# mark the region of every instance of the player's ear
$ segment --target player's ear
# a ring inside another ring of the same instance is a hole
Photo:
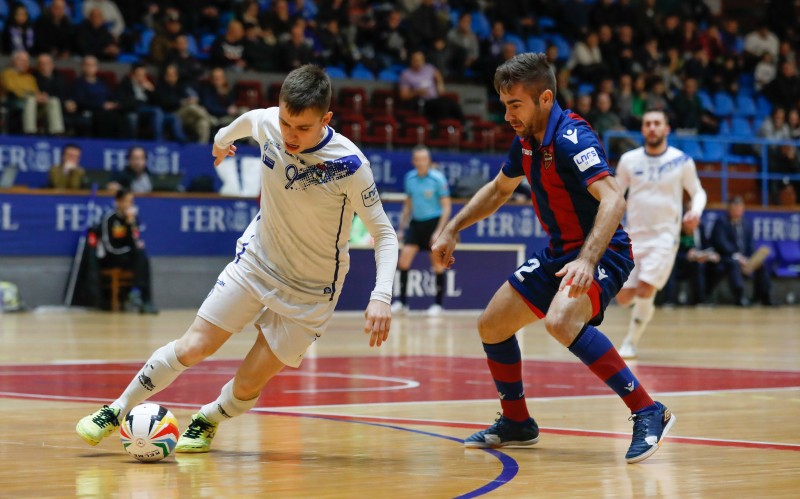
[[[327,126],[331,120],[332,118],[332,113],[333,112],[329,111],[323,115],[322,120],[322,124],[323,126]]]
[[[552,105],[553,101],[553,93],[550,89],[546,89],[541,92],[539,99],[539,105],[542,106]]]

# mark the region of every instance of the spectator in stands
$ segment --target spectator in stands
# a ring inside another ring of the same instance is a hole
[[[760,61],[756,64],[754,72],[754,84],[757,92],[761,92],[777,77],[777,70],[775,61],[770,53],[766,52],[762,56]]]
[[[789,127],[790,131],[790,136],[792,140],[800,140],[800,109],[796,108],[793,108],[788,111],[787,116],[787,123]]]
[[[776,63],[781,64],[786,61],[793,62],[797,62],[796,52],[793,48],[791,43],[787,40],[782,40],[780,44],[778,58]]]
[[[426,60],[433,66],[441,72],[442,76],[446,79],[456,75],[461,76],[463,72],[461,67],[456,67],[452,50],[444,37],[439,37],[434,40],[432,47],[425,54]],[[497,66],[491,68],[492,73]]]
[[[317,34],[317,38],[320,49],[318,59],[320,63],[325,66],[339,66],[343,65],[347,72],[352,70],[356,63],[361,58],[359,50],[340,29],[339,22],[337,19],[333,18],[322,22],[322,29],[318,30]]]
[[[658,32],[659,26],[658,19],[659,13],[656,7],[656,0],[643,0],[636,5],[633,10],[633,23],[628,23],[628,27],[636,26],[640,33],[654,34]]]
[[[110,0],[84,0],[82,9],[84,17],[89,17],[92,11],[96,9],[100,11],[104,20],[104,23],[115,40],[119,40],[119,38],[125,30],[125,21],[120,10],[114,2]]]
[[[75,124],[78,131],[83,135],[90,129],[95,136],[112,137],[118,137],[130,134],[125,128],[123,118],[118,109],[119,105],[113,97],[111,90],[102,79],[98,78],[98,62],[95,56],[85,56],[81,65],[81,74],[76,80],[73,87],[73,99],[66,101],[64,106],[67,113]]]
[[[714,69],[711,64],[705,51],[701,49],[694,53],[694,56],[686,61],[683,66],[683,76],[686,78],[691,78],[696,80],[701,88],[711,84],[714,77]]]
[[[277,39],[281,39],[284,35],[288,35],[294,24],[296,18],[290,14],[287,0],[275,0],[271,5],[269,10],[262,14],[260,20],[260,24],[263,29],[271,31]]]
[[[160,107],[153,104],[155,87],[150,80],[144,65],[140,63],[134,63],[126,77],[122,80],[117,88],[116,95],[120,111],[125,114],[131,137],[137,138],[141,123],[145,120],[151,127],[155,141],[162,141],[164,121],[164,114]]]
[[[633,111],[634,92],[633,85],[633,79],[631,75],[626,73],[619,76],[619,84],[614,93],[614,100],[616,109],[624,126],[629,129],[631,128],[631,119]],[[562,86],[556,86],[560,90]],[[565,85],[568,81],[567,79],[564,83]]]
[[[688,18],[683,22],[682,31],[682,35],[681,42],[678,48],[681,54],[685,56],[688,56],[701,49],[706,50],[710,60],[713,59],[706,46],[701,39],[699,32],[698,34],[697,26],[693,18]]]
[[[662,50],[666,50],[672,47],[680,48],[683,39],[683,35],[679,16],[673,13],[665,15],[662,21],[657,34],[658,45]],[[655,35],[638,30],[638,35],[645,38],[654,36]]]
[[[488,17],[496,22],[500,22],[506,30],[520,37],[525,38],[538,34],[538,27],[534,16],[545,16],[552,17],[557,13],[555,8],[551,8],[552,12],[547,12],[547,6],[536,0],[518,0],[511,2],[493,2],[494,5],[490,5],[486,13]],[[494,55],[499,57],[499,51]]]
[[[52,56],[48,53],[41,53],[37,58],[35,76],[38,88],[41,93],[45,94],[50,98],[58,99],[63,116],[65,102],[70,98],[68,86],[63,75],[59,72],[54,70],[54,64]],[[65,127],[68,123],[64,115]]]
[[[744,43],[739,31],[738,22],[735,18],[729,17],[722,22],[722,29],[720,33],[720,37],[725,55],[738,55],[741,51]]]
[[[241,3],[240,3],[237,9],[237,14],[236,18],[246,27],[248,23],[257,25],[260,24],[259,17],[259,2],[256,0],[247,0]]]
[[[637,54],[636,61],[638,65],[638,69],[648,74],[654,74],[658,73],[659,67],[661,61],[662,55],[659,49],[659,44],[656,38],[652,37],[645,40],[641,49]]]
[[[258,24],[249,23],[245,23],[244,56],[248,69],[263,72],[270,72],[277,71],[280,66],[280,56],[278,49],[277,41],[270,31],[264,32]]]
[[[620,74],[633,74],[634,70],[636,50],[636,46],[634,42],[634,29],[629,25],[621,25],[617,31],[617,41],[616,45],[617,51],[617,64]]]
[[[602,140],[605,136],[606,132],[613,130],[618,131],[624,131],[626,130],[619,115],[612,110],[612,100],[610,94],[605,92],[598,92],[595,98],[595,106],[588,114],[588,116],[583,115],[587,121],[591,123],[593,128]],[[627,138],[615,138],[610,141],[609,147],[614,152],[620,154],[636,148],[639,145],[634,141]]]
[[[210,51],[209,61],[212,65],[226,68],[242,70],[246,67],[246,62],[244,58],[244,30],[241,22],[234,19],[229,22],[225,34],[217,38],[212,45]]]
[[[775,60],[777,60],[780,42],[777,36],[769,30],[768,25],[764,22],[754,31],[747,34],[744,39],[744,50],[745,62],[751,68],[754,66],[764,53],[770,53]]]
[[[164,18],[151,42],[149,52],[149,59],[155,64],[160,66],[166,63],[170,56],[170,52],[174,49],[177,38],[183,34],[183,28],[181,23],[180,14],[176,9],[171,8],[166,10]]]
[[[782,205],[789,204],[793,205],[797,203],[797,193],[800,193],[800,180],[790,180],[788,175],[800,175],[800,156],[798,153],[798,148],[790,144],[785,144],[770,149],[768,162],[769,173],[786,175],[782,179],[769,180],[770,196],[773,203]]]
[[[319,10],[316,4],[311,0],[294,0],[294,2],[290,4],[290,11],[291,15],[304,19],[307,23],[312,22],[318,17]]]
[[[570,33],[577,38],[584,36],[589,30],[591,5],[583,0],[567,0],[562,2],[558,2],[558,11],[557,24],[562,32],[566,33]]]
[[[435,7],[433,0],[422,0],[418,7],[409,14],[407,23],[408,27],[408,45],[409,51],[414,51],[423,49],[429,47],[435,39],[441,35],[443,27]]]
[[[305,21],[298,19],[295,22],[290,31],[289,38],[279,43],[279,52],[282,56],[281,69],[286,71],[290,71],[306,64],[314,62],[313,41],[305,37]]]
[[[163,120],[165,128],[170,131],[174,140],[180,143],[187,142],[184,133],[182,116],[186,114],[190,115],[198,113],[196,106],[184,110],[184,106],[189,105],[193,97],[196,104],[197,94],[190,90],[184,83],[180,82],[176,66],[168,65],[163,70],[152,96],[152,104],[163,112]]]
[[[746,306],[749,302],[744,295],[744,271],[748,270],[748,261],[755,251],[751,226],[744,218],[745,207],[743,199],[736,195],[729,202],[727,216],[720,217],[715,221],[711,235],[711,244],[721,258],[716,281],[723,277],[727,279],[733,295],[735,305]],[[767,266],[762,265],[757,269],[753,271],[754,287],[753,299],[767,306],[772,305],[771,292],[771,281]]]
[[[133,286],[127,298],[127,306],[135,307],[141,314],[157,314],[158,310],[153,305],[151,301],[151,281],[149,259],[145,251],[145,244],[140,238],[137,215],[138,211],[134,204],[134,197],[132,193],[124,189],[119,189],[115,196],[115,209],[106,213],[103,218],[100,229],[101,234],[98,252],[100,266],[105,268],[118,267],[134,272]]]
[[[742,73],[742,69],[737,58],[733,56],[727,56],[713,65],[713,75],[711,83],[706,85],[708,89],[713,92],[725,92],[734,97],[738,92],[739,79]]]
[[[568,69],[561,69],[556,75],[556,82],[558,91],[556,97],[557,102],[562,109],[573,109],[575,96],[569,86],[570,73]]]
[[[619,24],[618,16],[619,12],[615,0],[601,0],[595,3],[590,9],[589,17],[590,21],[590,27],[595,30],[597,30],[603,25],[614,26]]]
[[[669,48],[667,52],[665,59],[657,69],[656,73],[660,75],[664,81],[666,87],[668,91],[679,90],[683,87],[682,77],[684,60],[680,55],[678,49],[674,48]]]
[[[712,18],[712,14],[710,9],[705,0],[684,0],[679,3],[679,13],[682,18],[686,19],[690,19],[701,25],[705,24],[709,24]]]
[[[720,57],[724,56],[733,55],[726,52],[726,50],[722,41],[720,30],[716,25],[712,24],[705,31],[700,33],[699,38],[700,43],[706,51],[709,60],[716,60]]]
[[[447,37],[447,44],[452,51],[452,55],[454,59],[454,67],[458,69],[458,75],[463,76],[465,70],[471,69],[477,61],[480,54],[478,37],[471,30],[472,15],[467,12],[462,12],[459,17],[457,25],[448,32]]]
[[[242,111],[235,105],[230,86],[224,69],[218,67],[211,70],[209,80],[206,82],[201,83],[199,90],[200,105],[208,112],[211,127],[221,127],[230,124]]]
[[[708,297],[707,276],[709,269],[708,265],[712,265],[720,262],[720,255],[709,245],[704,234],[702,224],[693,229],[684,221],[682,224],[678,250],[676,257],[675,264],[669,279],[663,290],[665,298],[665,302],[674,304],[680,302],[678,294],[678,282],[685,280],[690,281],[689,305],[703,305],[708,304]]]
[[[35,37],[35,53],[48,53],[56,58],[63,59],[70,57],[72,53],[75,34],[75,28],[66,11],[66,0],[53,0],[50,5],[36,21],[34,25]]]
[[[28,53],[22,50],[12,53],[11,66],[2,71],[0,75],[0,91],[6,95],[6,104],[13,113],[21,113],[22,119],[22,132],[28,134],[36,134],[38,128],[37,124],[40,113],[46,116],[48,133],[53,134],[64,134],[64,124],[60,100],[39,90],[35,76],[30,71],[30,61]]]
[[[463,120],[463,114],[458,103],[442,95],[445,91],[444,81],[441,74],[435,67],[426,63],[424,54],[419,50],[410,55],[410,66],[401,73],[399,84],[399,95],[404,104],[414,109],[421,108],[429,121],[435,122],[441,119],[449,118]]]
[[[407,61],[406,42],[406,32],[405,28],[402,24],[402,14],[394,8],[388,15],[384,24],[377,30],[375,44],[376,58],[381,66],[385,68],[395,64],[403,64]]]
[[[633,81],[633,92],[632,107],[630,121],[628,128],[632,130],[636,130],[641,128],[641,122],[644,112],[647,108],[648,89],[647,88],[647,78],[645,74],[639,73]]]
[[[763,138],[773,140],[792,140],[791,133],[789,126],[786,121],[786,113],[783,107],[775,107],[772,111],[770,117],[764,120],[757,132],[757,136]]]
[[[81,148],[77,144],[69,143],[64,146],[62,150],[60,163],[52,166],[49,172],[48,186],[49,188],[77,190],[82,188],[85,177],[85,169],[80,166],[81,152]]]
[[[645,109],[669,111],[669,99],[664,82],[660,77],[651,77],[649,84],[649,90],[647,94],[645,106]]]
[[[174,65],[178,68],[179,78],[181,81],[194,83],[198,81],[205,71],[204,65],[195,57],[191,53],[189,49],[189,42],[188,35],[180,35],[175,39],[175,44],[168,58],[168,64]]]
[[[33,51],[35,47],[35,31],[29,17],[28,11],[23,4],[14,4],[2,34],[2,49],[4,54],[13,54],[14,52],[23,51],[29,53]]]
[[[85,56],[90,55],[102,60],[116,60],[120,52],[119,47],[113,35],[105,25],[105,20],[100,9],[92,9],[85,20],[79,25],[76,31],[76,50],[79,55]]]
[[[718,129],[718,122],[712,115],[703,109],[700,99],[697,94],[698,88],[697,80],[693,78],[686,78],[684,82],[682,91],[676,95],[670,104],[670,108],[673,116],[672,119],[677,129],[687,133],[716,134]]]
[[[800,100],[800,80],[796,73],[796,68],[793,62],[787,61],[780,64],[780,72],[776,77],[764,90],[765,95],[768,97],[774,106],[789,108],[797,107]]]
[[[153,189],[149,171],[147,167],[147,154],[144,148],[140,146],[133,146],[128,149],[127,158],[128,163],[124,169],[113,174],[110,181],[106,187],[109,190],[119,191],[121,188],[134,193],[150,193]]]
[[[617,77],[620,73],[619,49],[615,40],[612,29],[608,24],[603,24],[597,29],[598,37],[598,46],[600,50],[601,56],[604,63],[608,68],[609,74]]]
[[[571,71],[574,76],[583,81],[593,81],[603,75],[606,70],[603,65],[603,60],[601,51],[599,45],[599,38],[596,32],[589,32],[582,41],[575,43],[570,59],[567,64],[567,68]]]

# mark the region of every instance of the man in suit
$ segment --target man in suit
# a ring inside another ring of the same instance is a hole
[[[735,196],[730,201],[728,207],[728,216],[717,219],[713,227],[711,237],[711,244],[720,255],[719,273],[723,274],[728,280],[736,305],[745,306],[748,302],[744,295],[744,271],[749,257],[754,254],[752,228],[744,219],[745,206],[743,199],[739,196]],[[768,268],[762,265],[752,272],[754,283],[753,301],[758,301],[763,305],[772,305],[771,294],[771,283]],[[723,277],[718,275],[716,281]]]
[[[707,271],[720,261],[720,256],[710,245],[702,226],[692,227],[686,223],[682,223],[679,245],[672,273],[663,291],[666,303],[684,303],[678,299],[678,282],[684,280],[690,280],[690,291],[688,305],[702,305],[708,303]]]

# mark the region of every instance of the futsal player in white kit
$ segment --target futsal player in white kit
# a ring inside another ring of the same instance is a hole
[[[635,266],[622,289],[616,296],[621,306],[633,305],[628,332],[618,353],[624,358],[636,358],[638,342],[655,311],[654,299],[657,291],[663,288],[669,278],[678,250],[682,219],[692,231],[698,226],[707,198],[706,194],[699,181],[693,159],[680,150],[668,145],[667,139],[670,129],[665,113],[659,109],[645,112],[642,121],[642,133],[644,137],[644,146],[623,154],[618,164],[616,178],[622,190],[627,190],[627,220],[625,227],[631,239]],[[682,217],[684,189],[691,197],[691,207]]]
[[[365,313],[365,333],[370,334],[370,347],[387,341],[390,327],[392,288],[398,253],[397,237],[378,196],[368,160],[352,142],[330,128],[331,81],[322,69],[308,64],[289,73],[282,86],[278,107],[248,111],[216,134],[212,151],[215,166],[228,156],[235,156],[234,140],[252,136],[259,144],[262,162],[260,211],[237,242],[235,258],[222,272],[200,308],[193,323],[182,337],[156,350],[117,400],[80,420],[75,430],[88,443],[94,446],[117,429],[128,410],[167,387],[180,373],[214,353],[225,341],[254,321],[259,332],[255,343],[236,372],[215,401],[202,406],[180,438],[175,452],[207,452],[219,423],[252,409],[266,383],[285,366],[299,367],[306,349],[324,333],[336,306],[349,266],[348,237],[354,212],[358,214],[375,240],[376,283]]]

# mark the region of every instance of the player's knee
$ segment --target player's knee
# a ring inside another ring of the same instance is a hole
[[[175,350],[178,360],[184,365],[190,367],[200,362],[211,355],[218,349],[218,345],[210,339],[208,335],[203,334],[202,330],[193,325],[189,329],[175,344]]]
[[[498,321],[492,320],[484,311],[478,319],[477,328],[482,341],[491,344],[498,343],[506,339],[500,327],[498,327]]]
[[[545,318],[545,327],[549,334],[562,344],[569,345],[575,337],[580,329],[576,327],[575,322],[566,315],[551,311]]]

